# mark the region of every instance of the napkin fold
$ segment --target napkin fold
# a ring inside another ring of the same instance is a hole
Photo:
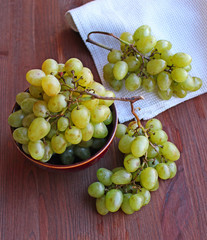
[[[185,52],[192,56],[192,68],[190,75],[200,77],[203,81],[203,85],[201,89],[195,92],[189,92],[186,97],[181,99],[173,96],[170,100],[161,100],[155,92],[149,93],[145,92],[142,88],[133,92],[128,92],[123,85],[122,91],[115,92],[117,97],[131,97],[137,95],[142,95],[146,99],[136,102],[134,106],[142,108],[137,113],[140,118],[145,120],[154,117],[160,113],[178,104],[207,92],[207,69],[206,65],[207,53],[207,16],[206,12],[207,8],[207,0],[196,0],[192,1],[186,0],[181,1],[167,0],[149,0],[145,1],[139,0],[97,0],[88,3],[80,7],[70,10],[65,14],[66,20],[74,30],[79,32],[83,40],[90,52],[92,56],[103,84],[109,90],[113,90],[103,78],[103,67],[107,62],[107,57],[108,51],[86,42],[87,34],[92,31],[105,31],[120,36],[121,33],[126,31],[133,33],[140,26],[145,24],[151,26],[152,34],[158,39],[164,39],[172,42],[172,50],[174,53],[179,52]],[[115,104],[118,114],[120,123],[131,120],[133,116],[131,112],[129,103],[116,101]],[[116,49],[120,49],[120,45],[118,41],[108,36],[97,35],[90,36],[96,41]]]

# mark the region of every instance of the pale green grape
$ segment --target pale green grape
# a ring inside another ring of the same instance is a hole
[[[176,175],[177,171],[177,167],[175,163],[176,162],[169,161],[166,163],[168,167],[170,170],[170,178],[169,176],[170,179],[174,177]]]
[[[52,75],[47,75],[47,76],[42,78],[42,87],[44,91],[47,95],[51,97],[52,96],[53,96],[57,95],[60,91],[61,87],[60,83],[56,77]]]
[[[148,36],[146,36],[141,38],[137,41],[136,41],[135,45],[140,52],[145,54],[150,52],[151,51],[152,51],[156,44],[156,42],[157,42],[155,37],[150,35]]]
[[[157,41],[155,48],[156,50],[157,48],[158,52],[162,53],[162,52],[166,50],[170,50],[172,47],[172,45],[169,41],[165,40],[161,40]]]
[[[135,157],[134,155],[130,154],[129,154],[125,156],[123,164],[124,164],[125,169],[129,172],[135,172],[140,166],[140,159]]]
[[[28,129],[24,127],[18,127],[20,128],[16,128],[13,133],[13,137],[15,141],[21,144],[28,144],[29,140],[28,135]]]
[[[189,65],[185,66],[184,68],[187,72],[191,71],[192,67],[190,63]]]
[[[154,59],[150,60],[147,64],[147,72],[152,75],[155,75],[162,72],[166,68],[167,64],[167,62],[165,60],[161,59]]]
[[[117,127],[115,136],[118,138],[120,138],[125,135],[125,134],[127,130],[127,126],[124,124],[118,124]]]
[[[106,120],[102,122],[106,125],[110,125],[111,124],[113,120],[113,116],[111,112],[110,113],[110,114]]]
[[[188,66],[191,62],[192,60],[191,56],[185,53],[180,52],[175,54],[174,54],[172,58],[172,62],[175,66],[180,68]]]
[[[59,81],[61,84],[65,84],[61,86],[61,90],[64,91],[65,91],[71,88],[74,88],[73,78],[69,76],[64,76],[64,82],[61,78]]]
[[[183,89],[182,90],[181,83],[174,82],[172,85],[173,89],[173,93],[175,93],[177,97],[182,98],[183,98],[187,95],[187,91]]]
[[[132,44],[134,40],[133,39],[133,35],[131,33],[127,32],[123,32],[120,36],[120,39],[130,44]],[[126,49],[127,45],[126,44],[121,42],[121,46],[120,46],[122,51],[124,51]]]
[[[159,151],[159,147],[158,146],[152,147],[150,144],[147,151],[147,156],[149,159],[154,158],[158,155]]]
[[[195,87],[195,83],[194,78],[189,75],[188,75],[187,79],[185,81],[180,83],[181,88],[187,91],[193,91]]]
[[[22,122],[25,116],[25,113],[21,110],[17,110],[19,111],[16,111],[10,114],[8,118],[8,124],[12,127],[16,127],[14,128],[20,127],[22,126]]]
[[[96,199],[96,209],[99,214],[104,216],[105,215],[109,212],[107,208],[106,207],[105,200],[106,202],[106,196],[104,195],[101,197]]]
[[[89,141],[92,137],[94,133],[94,128],[93,124],[89,122],[86,127],[81,129],[82,135],[82,140],[85,141]]]
[[[59,67],[57,62],[53,59],[47,59],[43,62],[42,67],[42,69],[46,75],[50,74],[52,75],[56,75],[58,72]]]
[[[93,81],[91,85],[90,84],[90,89],[93,89],[97,95],[102,96],[104,96],[106,92],[106,91],[105,87],[101,84],[97,82]]]
[[[194,81],[194,87],[193,91],[196,91],[200,89],[202,85],[202,80],[201,79],[197,77],[193,77]]]
[[[154,188],[158,179],[158,175],[157,171],[153,168],[152,167],[148,167],[146,168],[141,172],[140,177],[140,183],[142,186],[148,190],[150,190]]]
[[[100,100],[96,98],[88,100],[85,101],[82,101],[81,104],[85,106],[87,109],[91,111],[99,105]],[[85,98],[83,97],[87,97],[90,95],[84,95],[81,97]]]
[[[152,168],[157,167],[155,166],[161,162],[158,160],[159,156],[159,154],[157,157],[152,159],[148,159],[148,166],[150,167],[154,167]]]
[[[115,79],[110,82],[110,86],[116,91],[120,91],[123,85],[123,81],[117,80]]]
[[[31,85],[30,84],[29,91],[32,97],[39,99],[42,99],[43,95],[43,90],[41,86],[37,86]]]
[[[49,132],[46,137],[51,140],[54,135],[57,134],[58,131],[57,128],[56,124],[51,124],[51,128]]]
[[[26,154],[30,155],[28,148],[28,144],[22,144],[22,149]]]
[[[156,144],[159,145],[167,141],[168,139],[168,137],[165,131],[161,130],[155,130],[157,131],[150,132],[150,140],[151,142]]]
[[[138,194],[134,194],[130,197],[129,202],[131,208],[135,211],[141,210],[139,209],[143,206],[144,202],[144,196],[140,193],[136,193]]]
[[[88,188],[88,193],[90,196],[95,198],[99,198],[103,196],[105,191],[105,188],[103,184],[99,182],[95,182],[91,184],[90,184]]]
[[[171,161],[175,161],[179,159],[180,157],[180,153],[176,146],[172,143],[170,142],[166,142],[162,144],[164,146],[161,148],[161,152],[165,158]]]
[[[156,191],[159,187],[159,182],[158,179],[155,185],[152,189],[149,190],[151,191]]]
[[[106,100],[100,99],[99,102],[100,105],[105,105],[109,107],[110,106],[114,103],[114,100]],[[107,90],[106,90],[104,95],[102,96],[107,97],[115,97],[115,93],[113,91]]]
[[[134,73],[132,73],[126,78],[125,83],[125,88],[129,91],[134,91],[140,88],[142,81],[140,77],[139,77]]]
[[[36,140],[38,141],[30,141],[28,144],[28,150],[30,154],[32,157],[33,158],[36,160],[41,160],[44,156],[45,152],[45,148],[44,143],[40,140]]]
[[[38,69],[31,69],[33,70],[29,70],[26,75],[26,80],[32,85],[37,86],[41,86],[42,84],[42,80],[45,76],[45,74],[42,70]]]
[[[146,37],[151,35],[151,28],[147,25],[143,25],[141,26],[137,29],[136,30],[133,35],[133,39],[136,41],[140,39],[141,38]]]
[[[112,170],[113,174],[114,173],[120,170],[125,170],[124,167],[117,167],[113,169]]]
[[[32,113],[33,111],[33,107],[34,103],[38,101],[37,99],[33,98],[27,98],[22,101],[20,106],[24,113],[25,112],[27,114]]]
[[[99,123],[93,123],[94,129],[93,137],[96,138],[105,138],[108,134],[108,130],[106,126],[103,122]]]
[[[81,71],[79,73],[78,71],[77,78],[78,79],[80,80],[78,81],[80,85],[86,87],[92,84],[93,82],[93,75],[90,69],[86,67],[83,67]]]
[[[173,92],[172,88],[168,88],[166,91],[162,91],[158,89],[158,94],[161,99],[165,100],[169,100],[172,96]]]
[[[121,191],[117,189],[111,189],[113,190],[109,190],[106,195],[106,199],[105,201],[106,207],[110,212],[114,212],[118,211],[121,206],[121,205],[123,201],[123,195]]]
[[[172,66],[172,60],[173,54],[170,50],[166,50],[161,53],[161,58],[167,62],[167,65]]]
[[[110,51],[107,57],[108,62],[111,63],[115,63],[119,61],[121,61],[122,53],[121,51],[113,49],[114,50]]]
[[[95,109],[91,111],[91,121],[94,123],[99,123],[105,121],[107,119],[111,112],[109,108],[110,107],[108,107],[105,105],[98,105]],[[83,116],[81,117],[83,118]],[[83,119],[81,120],[83,121]]]
[[[72,144],[77,144],[81,142],[82,138],[82,133],[80,129],[74,126],[70,126],[72,127],[66,129],[65,133],[65,137],[68,142]]]
[[[88,124],[90,120],[90,112],[85,106],[81,105],[76,107],[72,110],[71,115],[71,117],[72,121],[77,128],[81,128],[81,129],[86,127]]]
[[[156,87],[156,83],[155,79],[151,78],[144,78],[142,83],[142,87],[144,88],[146,92],[150,92],[154,91],[155,87]]]
[[[124,61],[119,61],[115,63],[113,70],[113,74],[116,80],[120,80],[124,79],[124,78],[126,75],[128,71],[128,64]]]
[[[166,91],[170,86],[172,82],[172,80],[170,74],[166,72],[162,72],[158,74],[157,79],[157,84],[160,90],[162,91]]]
[[[130,72],[134,72],[138,70],[141,64],[141,62],[134,56],[129,56],[124,59],[124,60],[128,65],[128,71]]]
[[[60,112],[67,106],[67,102],[64,95],[60,94],[58,94],[56,95],[51,97],[48,102],[48,107],[49,111],[54,112]]]
[[[149,141],[147,137],[143,136],[137,136],[133,141],[131,145],[131,150],[132,154],[136,157],[140,157],[144,155],[146,153],[149,146]]]
[[[150,202],[151,196],[150,192],[146,189],[145,188],[141,188],[140,194],[141,193],[143,195],[144,199],[143,207],[144,206],[146,205]]]
[[[51,147],[51,142],[47,140],[44,142],[45,152],[43,158],[39,161],[43,162],[44,162],[44,163],[49,161],[53,154],[52,145]]]
[[[54,135],[51,140],[51,144],[52,148],[55,153],[62,154],[64,152],[65,152],[67,146],[67,142],[65,136],[61,133],[57,135]]]
[[[161,130],[162,128],[162,122],[161,124],[160,120],[153,118],[155,119],[152,119],[148,120],[145,126],[146,129],[150,129],[150,131]]]
[[[65,70],[65,64],[61,63],[58,63],[58,73],[64,72]]]
[[[75,58],[70,58],[65,64],[65,70],[68,74],[69,76],[73,76],[72,72],[73,70],[75,75],[76,75],[83,69],[83,65],[81,61],[79,59]]]
[[[187,79],[188,75],[188,72],[183,68],[176,68],[172,70],[171,75],[172,79],[177,82],[183,82]]]
[[[170,178],[170,170],[167,164],[165,163],[159,163],[155,168],[158,174],[159,178],[166,180],[166,179]]]
[[[111,177],[113,173],[111,173],[113,172],[105,168],[99,168],[97,172],[97,177],[100,182],[106,186],[110,186],[112,184]]]
[[[114,173],[113,174],[111,177],[111,179],[112,183],[117,184],[129,184],[132,178],[132,174],[125,170],[121,170],[117,171]]]
[[[103,75],[104,79],[108,82],[111,82],[114,78],[113,72],[114,64],[108,63],[105,65],[104,64],[103,71]]]
[[[128,194],[124,194],[123,197],[123,201],[121,207],[122,211],[126,214],[133,214],[134,212],[134,211],[131,207],[129,203],[129,199],[130,199],[132,195],[131,193],[126,193]]]
[[[69,122],[68,118],[64,117],[60,117],[57,122],[57,127],[59,131],[64,132],[67,128],[69,126]]]
[[[138,170],[133,173],[132,172],[132,177],[135,182],[140,182],[140,176],[141,172],[139,168]]]
[[[39,100],[33,104],[33,112],[36,117],[40,117],[47,118],[45,117],[49,116],[50,112],[49,114],[49,108],[48,110],[47,104],[46,102],[42,100]]]
[[[119,150],[123,153],[126,153],[127,154],[131,152],[131,147],[132,143],[135,138],[136,137],[132,137],[127,134],[125,135],[123,135],[120,140],[118,144],[118,146]]]
[[[16,97],[16,103],[17,101],[18,105],[21,105],[22,101],[27,98],[30,98],[31,97],[30,93],[26,92],[21,92],[17,94]]]

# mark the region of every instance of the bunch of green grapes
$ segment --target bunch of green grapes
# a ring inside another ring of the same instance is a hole
[[[77,160],[84,160],[90,158],[91,154],[95,152],[105,144],[108,133],[107,126],[111,124],[112,120],[112,113],[109,107],[113,104],[113,100],[105,100],[92,97],[91,93],[97,96],[114,97],[114,93],[105,89],[103,85],[94,81],[92,73],[89,68],[83,66],[82,62],[76,58],[71,58],[64,64],[58,64],[54,59],[48,59],[43,62],[42,69],[33,69],[27,72],[26,79],[30,84],[28,92],[21,92],[17,94],[16,101],[20,109],[12,113],[8,118],[9,125],[14,128],[13,137],[16,142],[22,145],[23,151],[34,159],[43,162],[48,162],[54,154],[59,154],[60,161],[64,164],[70,164]]]
[[[202,81],[199,77],[194,77],[190,75],[192,57],[186,53],[180,52],[174,54],[171,50],[172,46],[171,42],[164,40],[157,40],[151,33],[151,28],[146,25],[142,25],[132,34],[128,32],[123,32],[120,37],[121,45],[121,50],[111,50],[107,56],[108,62],[103,68],[103,74],[104,78],[114,90],[119,91],[122,87],[124,81],[125,87],[128,91],[134,91],[138,89],[142,86],[145,91],[151,92],[156,90],[160,98],[165,100],[169,100],[173,94],[181,99],[186,96],[188,92],[196,91],[202,87]]]
[[[98,181],[91,184],[88,188],[88,194],[96,199],[96,208],[99,214],[105,215],[109,212],[116,212],[121,208],[124,213],[131,214],[141,209],[141,207],[146,205],[150,202],[151,196],[150,192],[155,191],[159,188],[159,178],[164,180],[173,178],[176,175],[177,169],[175,162],[180,158],[180,153],[176,146],[168,140],[168,137],[166,133],[162,128],[161,122],[157,119],[151,119],[146,123],[145,127],[139,127],[136,121],[132,121],[128,126],[119,123],[116,134],[116,137],[120,138],[118,146],[119,150],[126,155],[124,156],[123,167],[116,168],[111,171],[107,169],[103,168],[98,169],[97,174]]]

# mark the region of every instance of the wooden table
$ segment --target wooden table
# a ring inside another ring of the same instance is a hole
[[[128,216],[121,212],[102,217],[96,213],[94,200],[87,195],[87,188],[89,184],[96,180],[96,170],[100,167],[112,168],[122,164],[123,157],[117,149],[117,141],[115,140],[104,158],[88,169],[74,173],[54,173],[43,170],[33,165],[18,152],[13,142],[7,122],[7,118],[12,108],[17,93],[27,88],[25,77],[26,72],[30,69],[40,67],[42,62],[47,58],[54,58],[60,62],[64,62],[71,57],[79,57],[84,64],[92,69],[96,80],[99,79],[93,60],[79,35],[68,28],[64,20],[64,13],[68,10],[79,6],[87,2],[87,0],[52,0],[20,1],[2,0],[0,14],[1,18],[0,31],[0,44],[1,108],[0,171],[0,240],[7,240],[93,240],[125,240],[129,239],[172,240],[176,239],[195,240],[203,240],[207,238],[207,166],[205,160],[207,160],[206,140],[207,136],[206,109],[207,95],[203,95],[183,103],[159,115],[158,118],[163,122],[164,128],[168,133],[170,140],[178,146],[182,153],[181,158],[177,163],[178,171],[176,178],[161,183],[159,190],[153,193],[151,203],[135,214]]]

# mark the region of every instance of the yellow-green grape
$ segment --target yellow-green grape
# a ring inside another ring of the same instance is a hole
[[[152,189],[149,190],[151,191],[156,191],[159,187],[159,182],[158,179],[155,185]]]
[[[105,138],[108,134],[108,130],[106,126],[103,122],[99,123],[93,123],[94,129],[93,137],[96,138]]]
[[[37,99],[33,98],[27,98],[22,101],[20,106],[24,113],[28,114],[33,112],[33,107],[34,103],[38,101]]]
[[[166,50],[170,50],[172,47],[172,45],[169,41],[165,40],[158,40],[156,44],[155,49],[159,50],[157,51],[161,53]]]
[[[145,54],[150,52],[151,51],[152,51],[156,44],[156,42],[157,42],[155,37],[150,35],[150,36],[143,37],[141,38],[137,41],[136,41],[135,45],[140,52]]]
[[[61,133],[57,134],[59,135],[54,135],[51,140],[51,144],[52,148],[55,153],[61,154],[65,152],[67,146],[67,142],[65,136]]]
[[[165,131],[161,130],[155,130],[157,131],[150,132],[150,138],[149,138],[151,142],[156,144],[159,145],[167,141],[168,140],[168,136]]]
[[[59,131],[64,132],[67,128],[69,126],[69,122],[68,118],[64,117],[60,117],[57,122],[57,127]]]
[[[124,59],[124,60],[128,65],[128,71],[130,72],[134,72],[138,70],[141,64],[141,62],[134,56],[129,56]]]
[[[105,187],[102,183],[98,182],[93,182],[95,183],[90,184],[88,188],[88,193],[90,196],[95,198],[99,198],[103,196],[105,191]]]
[[[73,75],[72,71],[74,71],[75,76],[76,75],[83,69],[83,65],[81,61],[79,59],[75,58],[72,58],[68,60],[65,64],[65,70],[69,76],[73,76]]]
[[[151,196],[150,192],[146,189],[145,188],[141,188],[140,194],[141,193],[143,195],[144,199],[143,207],[144,206],[146,205],[150,202]]]
[[[170,170],[167,164],[165,163],[159,163],[155,168],[158,174],[159,178],[163,179],[164,180],[168,179],[169,177],[170,179]]]
[[[164,72],[159,73],[157,77],[157,84],[159,88],[161,91],[165,91],[170,87],[172,82],[171,75],[169,73],[162,71]]]
[[[129,91],[134,91],[140,88],[142,81],[140,77],[139,77],[134,73],[132,73],[126,78],[125,83],[125,88]]]
[[[94,128],[93,124],[89,122],[86,127],[81,129],[82,135],[82,140],[85,141],[90,141],[88,140],[92,139],[92,137],[94,133]]]
[[[154,59],[150,60],[147,64],[147,72],[152,75],[155,75],[162,72],[166,68],[167,64],[167,62],[165,60],[161,59]]]
[[[48,102],[50,98],[50,96],[49,96],[45,93],[43,93],[43,100],[46,102]]]
[[[79,79],[78,83],[82,86],[86,87],[89,86],[93,83],[93,75],[90,69],[86,67],[83,67],[81,71],[79,73],[78,71],[77,78],[78,79]]]
[[[192,59],[191,56],[185,53],[181,52],[174,54],[172,58],[172,62],[173,64],[174,65],[179,68],[182,68],[187,66],[191,63]]]
[[[117,80],[115,79],[110,82],[110,86],[116,91],[120,91],[123,85],[123,81]]]
[[[189,65],[185,66],[184,68],[187,72],[191,71],[192,67],[190,63]]]
[[[125,170],[124,167],[117,167],[113,169],[112,170],[113,174],[114,173],[120,170]]]
[[[29,70],[26,74],[26,80],[32,85],[37,86],[41,86],[42,84],[42,80],[45,76],[45,74],[42,70],[38,69],[31,69],[33,70]]]
[[[44,155],[42,159],[39,161],[46,163],[44,162],[48,162],[51,158],[53,154],[52,145],[51,147],[51,142],[47,140],[44,142],[45,151]]]
[[[30,125],[28,131],[28,136],[31,141],[35,141],[34,142],[43,138],[49,133],[51,127],[50,123],[43,118],[39,117],[37,118],[35,118]]]
[[[151,167],[155,168],[157,164],[158,164],[160,163],[159,159],[160,155],[157,155],[156,158],[150,159],[148,159],[148,166]]]
[[[106,63],[108,64],[104,65],[103,70],[103,76],[105,80],[105,81],[110,82],[114,79],[113,71],[114,65],[115,64],[110,63]]]
[[[148,120],[145,126],[146,129],[150,129],[150,131],[153,131],[162,129],[162,123],[157,119],[156,118]]]
[[[44,156],[45,152],[45,148],[44,143],[40,140],[36,140],[38,141],[30,141],[28,144],[28,150],[32,158],[36,160],[41,160]]]
[[[108,100],[100,99],[99,102],[100,105],[105,105],[109,107],[114,103],[114,100]],[[113,91],[107,90],[106,90],[104,95],[102,96],[107,97],[115,97],[115,93]]]
[[[133,37],[133,35],[131,33],[127,32],[123,32],[122,34],[121,32],[120,39],[128,43],[132,44],[134,40]]]
[[[85,101],[82,101],[81,104],[85,106],[87,109],[91,111],[99,105],[100,100],[96,98],[88,100]],[[89,96],[89,95],[83,95],[82,98],[90,97]]]
[[[128,172],[135,172],[140,166],[140,159],[136,157],[132,154],[129,154],[125,156],[123,164],[125,168]]]
[[[188,72],[183,68],[176,68],[172,70],[171,75],[172,79],[177,82],[183,82],[187,79],[188,75]]]
[[[161,58],[167,62],[167,65],[172,66],[172,60],[173,54],[170,50],[166,50],[162,52],[160,56]]]
[[[133,35],[133,39],[136,41],[137,41],[141,38],[146,37],[151,35],[151,28],[147,25],[143,25],[141,26],[137,29],[136,30]]]
[[[140,176],[141,172],[139,168],[138,170],[133,173],[132,174],[133,180],[136,182],[140,182]]]
[[[64,84],[64,85],[61,86],[61,90],[67,90],[71,88],[74,88],[73,78],[69,76],[64,76],[64,82],[63,80],[59,80],[60,82]]]
[[[71,117],[72,121],[76,127],[81,128],[81,129],[86,127],[88,124],[90,120],[90,112],[85,106],[81,105],[76,107],[72,110],[71,115]]]
[[[158,155],[159,151],[159,147],[157,146],[152,147],[150,144],[147,151],[147,155],[148,159],[152,159],[156,157]]]
[[[120,61],[122,56],[122,52],[118,50],[112,49],[114,50],[110,51],[107,57],[108,62],[111,63],[117,63],[115,62]]]
[[[52,112],[59,112],[63,110],[67,105],[67,103],[64,95],[60,94],[58,94],[58,95],[51,97],[48,102],[48,109]]]
[[[134,131],[138,129],[138,126],[137,121],[132,121],[128,124],[127,129],[127,133],[131,133],[130,132],[134,134],[136,132]]]
[[[135,137],[130,136],[127,134],[125,135],[123,135],[120,140],[118,144],[118,147],[121,152],[127,154],[131,153],[131,147],[133,140],[134,142]]]
[[[106,197],[104,194],[102,197],[96,199],[96,209],[99,214],[104,216],[105,215],[109,212],[107,208],[106,207],[105,201]]]
[[[77,144],[81,142],[82,138],[82,133],[80,129],[74,126],[71,126],[71,128],[67,128],[65,132],[65,137],[68,142],[72,144]]]
[[[176,96],[180,98],[184,98],[187,94],[187,91],[185,90],[181,87],[181,83],[178,83],[174,81],[173,82],[172,84],[173,92]]]
[[[121,207],[122,211],[126,214],[133,214],[134,212],[134,211],[131,207],[129,203],[129,199],[130,199],[132,195],[131,193],[126,193],[128,194],[124,194],[123,197],[123,201]]]
[[[201,79],[197,77],[193,77],[194,81],[194,87],[193,91],[196,91],[200,89],[202,85],[202,80]]]
[[[193,91],[195,87],[195,82],[193,78],[193,76],[192,78],[189,74],[187,78],[184,82],[181,82],[180,84],[181,88],[182,88],[187,91]]]
[[[117,127],[115,136],[118,138],[120,138],[125,135],[127,130],[127,126],[124,124],[118,124]]]
[[[54,135],[57,134],[58,131],[57,128],[56,124],[51,124],[51,128],[49,132],[46,136],[47,138],[51,140]]]
[[[16,97],[16,103],[17,101],[18,105],[21,105],[21,103],[24,99],[29,98],[31,97],[30,93],[26,92],[21,92],[17,94]]]
[[[173,91],[171,87],[169,88],[165,91],[160,91],[162,90],[158,89],[158,94],[160,98],[164,100],[168,100],[172,97]]]
[[[101,84],[97,82],[93,81],[91,85],[90,84],[90,89],[93,89],[97,95],[102,96],[104,96],[106,92],[106,91],[105,87]]]
[[[105,121],[109,116],[111,112],[109,107],[105,105],[98,105],[96,108],[91,111],[91,121],[94,123],[99,123]]]
[[[28,148],[28,144],[22,144],[22,149],[24,152],[25,153],[29,155],[30,155]]]
[[[65,70],[65,64],[61,63],[58,63],[58,74],[60,72],[64,72]]]
[[[175,161],[179,159],[180,157],[180,153],[177,147],[172,143],[168,141],[168,142],[163,143],[162,145],[163,147],[161,148],[161,152],[165,158],[171,161]]]
[[[116,80],[120,80],[124,79],[124,78],[126,75],[128,71],[128,64],[124,61],[119,61],[115,63],[114,66],[113,70],[113,74]]]
[[[154,91],[154,90],[156,86],[156,82],[154,78],[144,78],[142,83],[142,87],[144,88],[146,92],[150,92]]]
[[[140,177],[140,183],[145,189],[150,190],[154,188],[156,184],[158,179],[158,175],[157,171],[153,168],[152,167],[148,167],[146,168],[141,172]]]
[[[136,157],[140,157],[144,155],[146,153],[149,146],[149,141],[147,137],[143,136],[137,136],[133,141],[131,145],[131,150],[132,154]]]
[[[114,212],[118,211],[121,206],[121,205],[123,201],[123,195],[121,191],[117,189],[113,189],[109,190],[106,194],[106,199],[105,201],[106,207],[110,212]]]
[[[43,95],[43,90],[41,86],[37,86],[31,85],[30,84],[29,91],[32,97],[39,99],[42,99]]]
[[[29,127],[32,122],[36,117],[35,117],[34,113],[31,113],[27,115],[23,118],[22,123],[23,127],[29,128]]]
[[[43,63],[42,65],[42,69],[46,75],[52,74],[50,75],[56,75],[58,72],[59,67],[57,62],[53,59],[46,59]]]
[[[61,87],[60,83],[56,77],[52,75],[47,75],[46,77],[42,78],[42,87],[44,91],[47,95],[51,97],[52,96],[53,96],[57,95],[60,91]]]
[[[170,179],[174,177],[176,175],[177,171],[177,167],[175,163],[176,162],[169,161],[166,163],[170,170],[170,178],[169,176]]]
[[[28,129],[24,127],[18,127],[20,128],[16,128],[13,133],[13,137],[15,141],[21,144],[28,144],[29,140],[28,135]]]
[[[110,186],[112,183],[111,177],[113,173],[113,172],[105,168],[99,168],[97,172],[97,177],[99,181],[100,182],[106,186]]]
[[[25,115],[25,114],[22,110],[18,110],[18,111],[11,113],[8,118],[8,123],[11,127],[15,127],[15,128],[23,126],[22,125],[22,120],[24,119]]]
[[[41,117],[45,118],[45,117],[49,116],[49,110],[47,106],[47,103],[45,101],[39,100],[38,101],[34,103],[33,108],[33,112],[36,117]]]
[[[134,194],[130,197],[129,202],[131,208],[135,211],[141,210],[139,209],[143,206],[144,202],[144,196],[140,193],[136,193],[138,194]]]
[[[113,116],[111,111],[110,114],[106,120],[102,122],[106,125],[110,125],[112,123],[113,119]]]

